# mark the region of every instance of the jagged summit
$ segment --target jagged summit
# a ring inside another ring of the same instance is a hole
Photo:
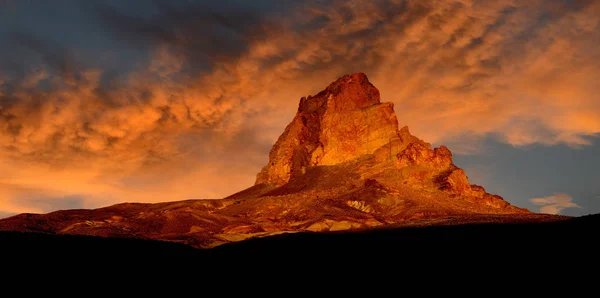
[[[394,112],[392,103],[380,103],[379,91],[370,83],[366,75],[362,73],[357,73],[343,76],[316,95],[301,98],[297,114],[285,130],[271,150],[269,162],[258,175],[256,184],[266,183],[274,185],[282,185],[297,176],[303,174],[308,166],[325,165],[334,165],[353,159],[365,154],[371,154],[392,140],[400,138],[397,119]]]
[[[371,84],[367,77],[364,73],[347,74],[332,83],[324,90],[315,95],[301,98],[298,111],[299,112],[309,113],[317,111],[323,112],[326,110],[338,112],[352,110],[356,110],[380,103],[380,97],[379,90]]]
[[[389,224],[429,225],[474,222],[503,222],[552,220],[556,217],[536,215],[511,205],[498,196],[487,193],[483,187],[470,184],[464,171],[454,164],[450,150],[444,146],[437,148],[411,134],[406,126],[399,129],[393,103],[381,103],[379,92],[369,81],[365,74],[358,73],[343,76],[314,96],[302,98],[296,115],[274,145],[269,155],[269,163],[257,174],[256,185],[221,200],[195,200],[154,204],[122,204],[94,210],[69,210],[40,215],[24,214],[0,221],[0,230],[32,231],[63,234],[78,234],[158,239],[182,242],[198,247],[211,247],[224,243],[285,232],[304,231],[329,231],[365,228]]]

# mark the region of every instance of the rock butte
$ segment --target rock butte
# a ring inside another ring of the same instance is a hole
[[[296,115],[270,151],[268,164],[258,173],[255,186],[220,200],[193,200],[153,204],[127,203],[91,210],[67,210],[44,214],[23,214],[0,220],[0,230],[32,231],[50,233],[146,238],[181,242],[197,247],[211,247],[225,243],[286,232],[315,231],[332,231],[367,228],[389,224],[402,225],[432,225],[483,222],[518,222],[558,220],[562,217],[535,214],[511,205],[499,196],[487,193],[483,187],[470,184],[464,171],[453,164],[451,151],[444,146],[433,149],[429,144],[410,134],[407,127],[398,128],[398,122],[392,103],[381,103],[379,91],[371,84],[365,74],[357,73],[343,76],[314,96],[302,98]]]
[[[453,164],[451,151],[444,146],[434,149],[427,143],[410,134],[407,125],[398,130],[398,122],[392,103],[381,103],[379,91],[370,83],[366,75],[362,73],[356,73],[343,76],[316,95],[301,98],[297,114],[273,147],[269,155],[270,161],[257,176],[256,184],[263,183],[280,186],[296,178],[305,174],[307,168],[313,166],[335,165],[369,155],[373,157],[376,163],[383,164],[390,168],[421,168],[410,185],[426,183],[427,179],[434,178],[431,182],[444,191],[480,198],[482,203],[499,208],[508,208],[509,204],[500,197],[487,194],[482,186],[470,185],[464,171]]]

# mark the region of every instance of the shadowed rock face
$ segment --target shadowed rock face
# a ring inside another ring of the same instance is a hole
[[[310,231],[332,231],[367,228],[389,224],[414,225],[443,224],[453,218],[465,222],[495,221],[499,222],[555,220],[563,217],[537,215],[511,205],[499,196],[487,193],[483,187],[470,184],[464,171],[453,164],[451,151],[444,146],[436,148],[412,135],[406,126],[399,129],[393,104],[380,102],[379,92],[362,73],[343,76],[316,95],[301,99],[297,114],[274,145],[269,156],[269,163],[258,173],[255,186],[220,200],[195,200],[154,204],[123,204],[92,210],[68,210],[39,215],[23,214],[0,221],[0,230],[34,231],[50,233],[144,238],[176,241],[199,247],[212,247],[220,244],[285,232]]]

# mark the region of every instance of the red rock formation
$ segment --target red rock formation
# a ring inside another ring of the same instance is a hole
[[[392,103],[380,103],[379,91],[370,83],[364,74],[358,73],[344,76],[333,83],[316,95],[301,99],[297,114],[273,147],[269,155],[270,161],[257,176],[256,184],[267,183],[273,185],[283,185],[296,176],[305,173],[305,169],[309,166],[338,164],[358,157],[365,154],[371,154],[394,139],[399,138],[398,126]]]
[[[411,174],[407,181],[420,188],[424,187],[425,180],[435,176],[434,183],[439,189],[447,192],[484,199],[483,188],[473,191],[464,171],[453,164],[452,154],[446,146],[432,149],[431,145],[410,134],[408,127],[398,128],[398,122],[392,103],[381,103],[379,92],[369,81],[364,73],[344,75],[316,95],[301,98],[297,114],[271,149],[269,162],[257,176],[256,184],[265,184],[281,186],[306,173],[306,169],[311,166],[334,165],[361,158],[366,155],[373,155],[378,163],[383,164],[394,163],[396,168],[416,167],[425,169]],[[491,204],[500,206],[504,204]]]

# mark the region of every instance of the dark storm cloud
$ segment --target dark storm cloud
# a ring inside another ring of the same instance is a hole
[[[167,46],[185,58],[187,63],[186,71],[194,71],[205,70],[224,60],[234,59],[246,51],[252,42],[257,39],[263,38],[276,27],[263,12],[254,11],[249,6],[225,7],[219,7],[219,2],[213,1],[205,2],[199,1],[182,5],[172,4],[167,1],[155,1],[157,13],[150,16],[137,16],[129,15],[109,5],[97,3],[88,3],[83,10],[91,15],[106,29],[123,44],[128,44],[139,49],[151,50],[158,46]]]
[[[50,40],[43,40],[42,38],[23,32],[13,32],[11,36],[12,41],[24,48],[32,51],[39,56],[46,65],[56,72],[55,74],[62,77],[67,80],[72,80],[76,71],[75,63],[71,58],[72,56],[68,49],[63,48],[58,44]]]

